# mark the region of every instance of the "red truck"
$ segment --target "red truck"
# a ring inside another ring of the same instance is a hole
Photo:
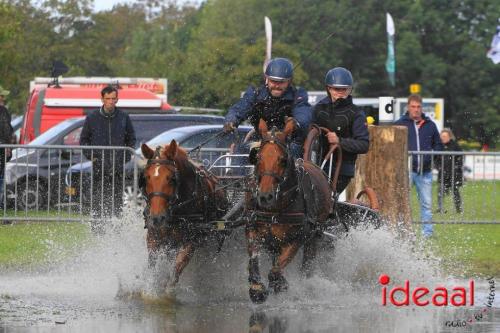
[[[110,77],[68,77],[55,80],[51,78],[37,78],[30,82],[30,94],[27,104],[20,136],[20,144],[26,144],[53,126],[69,118],[84,116],[88,111],[96,109],[102,106],[100,92],[103,87],[111,84],[119,86],[119,100],[116,106],[128,113],[174,113],[175,109],[167,103],[167,79]]]

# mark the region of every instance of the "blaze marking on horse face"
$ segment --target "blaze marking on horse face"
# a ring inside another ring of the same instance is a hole
[[[154,177],[158,177],[159,175],[159,170],[160,166],[158,164],[155,168],[154,175]]]

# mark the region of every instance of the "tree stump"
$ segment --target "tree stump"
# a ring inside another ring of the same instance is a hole
[[[347,199],[351,200],[366,186],[373,188],[377,194],[379,201],[382,218],[393,226],[396,226],[402,223],[408,227],[411,222],[411,214],[409,200],[409,184],[407,144],[407,128],[404,126],[386,126],[369,126],[370,142],[370,147],[368,153],[363,155],[359,155],[356,164],[355,176],[347,188]],[[360,199],[365,202],[365,197]]]

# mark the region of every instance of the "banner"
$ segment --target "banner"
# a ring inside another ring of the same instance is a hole
[[[263,66],[263,70],[265,74],[265,72],[267,65],[269,62],[271,58],[272,42],[272,25],[270,19],[266,16],[264,19],[265,27],[266,47],[266,51],[265,58]]]
[[[386,70],[388,74],[391,85],[395,87],[395,72],[396,71],[395,52],[394,46],[395,40],[395,29],[394,22],[391,15],[387,12],[387,27],[388,45],[386,65]]]
[[[496,64],[500,63],[500,25],[498,25],[496,30],[496,34],[494,35],[491,43],[491,47],[486,56],[492,60],[494,64]]]

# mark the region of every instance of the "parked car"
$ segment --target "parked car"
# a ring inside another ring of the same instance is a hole
[[[18,142],[19,142],[20,135],[20,131],[23,123],[24,117],[22,116],[16,116],[12,118],[11,122],[11,126],[13,130],[13,142],[17,143]]]
[[[175,128],[162,133],[145,143],[150,147],[154,148],[160,145],[168,144],[175,139],[181,147],[189,150],[196,147],[202,143],[222,132],[222,125],[198,125]],[[67,171],[65,179],[66,183],[66,192],[72,196],[71,202],[81,203],[85,203],[90,202],[90,186],[92,171],[92,164],[88,160],[87,162],[75,164]],[[229,134],[207,142],[198,153],[192,154],[192,158],[199,160],[205,164],[209,164],[219,156],[230,151],[231,145],[235,142],[243,140],[247,134],[253,127],[247,126],[240,126],[237,130],[237,134]],[[133,188],[134,166],[137,163],[138,173],[142,172],[145,162],[144,158],[139,147],[133,159],[124,166],[125,181],[124,196],[124,203],[128,204],[134,195]],[[83,197],[80,201],[80,194],[78,193],[80,188],[83,189]],[[136,194],[141,202],[144,200],[140,192]]]
[[[12,207],[15,202],[20,209],[33,209],[45,207],[49,203],[57,204],[66,200],[67,196],[65,192],[65,177],[67,169],[74,164],[86,161],[80,150],[39,148],[35,149],[29,147],[36,145],[65,145],[70,146],[79,145],[80,136],[84,121],[83,116],[64,121],[45,132],[25,147],[14,150],[12,160],[6,165],[5,176],[8,206]],[[154,114],[132,114],[130,115],[136,134],[136,148],[153,137],[167,130],[189,124],[223,124],[223,117],[206,115]]]

